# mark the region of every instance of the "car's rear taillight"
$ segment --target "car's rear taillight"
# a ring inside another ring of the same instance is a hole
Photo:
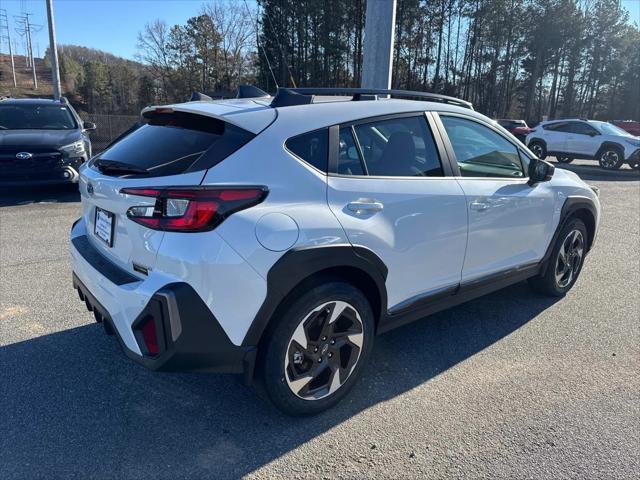
[[[258,186],[202,187],[198,187],[126,188],[119,190],[123,194],[155,198],[155,206],[134,206],[129,208],[127,212],[128,218],[135,222],[155,230],[185,232],[200,232],[214,229],[231,214],[259,204],[266,198],[268,191],[266,187]]]

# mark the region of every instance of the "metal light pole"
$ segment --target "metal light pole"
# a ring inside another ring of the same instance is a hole
[[[55,100],[59,100],[61,96],[61,91],[59,67],[59,63],[57,47],[54,16],[53,9],[53,0],[46,0],[48,23],[50,47],[52,70],[53,96]]]
[[[395,26],[396,0],[367,0],[364,40],[362,88],[370,88],[389,89],[391,86],[392,62]]]

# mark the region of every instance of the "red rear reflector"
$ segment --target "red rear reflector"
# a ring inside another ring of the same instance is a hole
[[[127,213],[128,219],[152,229],[167,231],[196,232],[211,230],[218,226],[226,218],[236,212],[261,203],[266,198],[268,191],[266,187],[170,187],[166,189],[144,188],[129,188],[121,189],[121,193],[131,195],[154,197],[156,201],[154,207],[136,206],[130,208]]]
[[[160,351],[158,339],[155,322],[153,317],[149,315],[142,326],[141,331],[143,339],[149,355],[154,356],[158,355]]]

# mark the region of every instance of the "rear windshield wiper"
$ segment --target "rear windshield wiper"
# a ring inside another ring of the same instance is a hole
[[[99,159],[94,162],[94,165],[103,173],[112,173],[135,174],[149,174],[148,170],[144,168],[132,165],[122,162],[115,161],[113,160]]]

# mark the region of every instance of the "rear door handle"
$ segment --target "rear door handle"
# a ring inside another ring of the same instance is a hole
[[[470,209],[476,211],[483,211],[487,210],[490,206],[490,204],[486,202],[475,201],[470,203]]]
[[[383,210],[384,206],[381,202],[373,200],[359,200],[348,203],[347,208],[351,211],[357,214],[368,213],[373,213],[378,212]]]

